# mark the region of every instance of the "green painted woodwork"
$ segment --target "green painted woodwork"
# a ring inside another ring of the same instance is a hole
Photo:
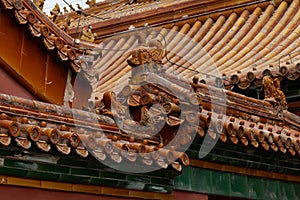
[[[298,156],[293,156],[288,153],[276,152],[270,149],[268,152],[261,147],[255,148],[250,144],[246,147],[241,144],[235,145],[229,142],[225,143],[219,141],[208,155],[201,160],[230,165],[239,167],[256,169],[261,170],[272,172],[288,174],[295,175],[299,175],[300,164],[300,160]],[[191,146],[187,152],[190,158],[198,159],[199,150],[204,139],[197,136]]]
[[[164,193],[172,193],[174,186],[173,178],[178,174],[172,170],[164,169],[144,174],[137,174],[123,173],[112,169],[102,164],[92,157],[89,157],[84,159],[77,156],[67,155],[69,156],[50,154],[52,155],[32,152],[28,155],[23,152],[13,151],[17,149],[11,149],[11,151],[4,147],[0,148],[0,174],[10,176],[27,178],[62,182],[80,184],[86,184],[120,188],[138,190],[150,191]]]
[[[172,192],[174,189],[191,191],[209,194],[256,199],[300,199],[300,188],[299,184],[294,183],[255,177],[204,169],[189,167],[184,167],[183,174],[178,177],[179,173],[174,170],[164,169],[144,174],[133,174],[119,172],[108,167],[99,162],[91,156],[87,158],[81,158],[73,154],[66,156],[52,152],[48,154],[43,154],[37,149],[32,148],[30,152],[22,151],[16,147],[10,148],[0,147],[0,174],[4,175],[37,179],[72,183],[87,184],[111,187],[116,187],[129,189],[168,193]],[[218,142],[214,148],[203,160],[223,164],[262,170],[279,173],[284,173],[294,175],[299,175],[300,161],[297,157],[290,156],[289,154],[275,153],[271,151],[266,151],[261,148],[247,147],[225,143]],[[199,150],[201,146],[202,138],[197,137],[187,152],[191,158],[197,158]]]
[[[175,178],[174,183],[175,189],[210,194],[225,196],[245,198],[251,199],[255,199],[278,200],[276,199],[285,200],[293,200],[300,199],[300,184],[291,182],[280,181],[272,179],[259,178],[255,177],[237,174],[233,173],[229,173],[205,169],[190,167],[185,167],[183,174]]]

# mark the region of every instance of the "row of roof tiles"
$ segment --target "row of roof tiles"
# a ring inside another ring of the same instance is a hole
[[[7,95],[0,94],[0,143],[5,146],[9,146],[14,141],[21,147],[25,149],[29,149],[35,146],[44,152],[48,152],[55,147],[55,149],[63,154],[68,155],[73,152],[75,152],[82,157],[86,157],[90,154],[100,161],[111,160],[116,163],[120,163],[124,160],[131,162],[138,161],[147,166],[157,166],[165,168],[171,165],[177,170],[182,171],[181,163],[174,161],[178,159],[183,165],[188,165],[189,159],[187,155],[173,150],[162,149],[157,141],[151,141],[151,139],[139,140],[121,133],[111,118],[93,113],[54,105]]]
[[[80,42],[77,42],[64,31],[59,27],[57,26],[30,0],[20,0],[16,1],[10,0],[2,0],[1,2],[4,8],[8,10],[13,10],[14,15],[17,20],[19,24],[27,26],[33,36],[41,39],[43,43],[47,50],[56,52],[57,57],[62,61],[68,61],[71,67],[71,69],[77,72],[81,70],[81,63],[77,57],[83,53],[77,46],[81,45]]]
[[[198,73],[205,79],[209,75],[217,76],[222,79],[228,90],[236,84],[243,89],[247,89],[252,83],[260,88],[263,75],[267,74],[277,77],[286,77],[295,81],[299,76],[299,64],[297,63],[299,55],[298,46],[299,18],[299,0],[289,2],[283,1],[278,5],[269,4],[266,8],[259,7],[245,10],[239,13],[234,12],[229,15],[221,15],[214,21],[211,17],[205,21],[197,20],[192,23],[187,23],[182,26],[175,25],[169,29],[162,28],[154,29],[149,28],[143,30],[146,35],[144,39],[155,38],[161,42],[165,51],[168,52],[163,60],[162,65],[166,68],[168,73],[179,74],[183,77],[189,79]],[[38,9],[29,1],[19,1],[3,0],[2,3],[6,9],[16,9],[15,15],[21,24],[27,24],[34,37],[41,37],[47,49],[51,50],[56,49],[58,57],[64,60],[69,60],[74,70],[78,71],[82,68],[92,68],[86,65],[86,61],[97,60],[87,65],[92,65],[93,71],[89,72],[99,80],[94,85],[95,96],[101,96],[114,83],[129,72],[130,68],[126,62],[130,51],[139,45],[139,34],[140,30],[107,39],[99,45],[92,44],[82,41],[78,43],[54,24]],[[90,56],[85,55],[90,52]]]
[[[214,140],[220,139],[223,143],[229,140],[234,144],[241,143],[246,146],[250,144],[257,148],[261,146],[266,150],[280,151],[284,153],[288,152],[293,155],[300,154],[299,117],[294,115],[275,106],[276,102],[267,99],[263,101],[254,99],[228,91],[226,91],[226,99],[218,95],[224,93],[223,89],[210,87],[206,85],[195,82],[191,85],[195,92],[197,100],[186,94],[187,88],[181,84],[173,84],[180,79],[162,72],[161,76],[150,76],[149,82],[159,90],[146,88],[135,91],[133,95],[126,96],[126,91],[122,91],[126,101],[132,107],[136,107],[135,112],[143,114],[143,108],[161,100],[166,101],[163,105],[164,111],[167,115],[167,126],[172,127],[184,126],[183,134],[174,142],[175,146],[173,150],[164,149],[160,142],[165,140],[165,136],[168,140],[171,132],[167,131],[167,135],[162,136],[163,140],[156,140],[155,137],[145,139],[122,133],[116,125],[112,117],[113,110],[111,109],[112,101],[111,95],[105,95],[101,103],[94,105],[98,112],[88,112],[6,95],[0,95],[0,124],[1,130],[0,143],[6,146],[10,145],[13,138],[23,149],[30,149],[33,142],[41,151],[49,152],[54,145],[59,152],[69,155],[73,150],[82,157],[87,157],[89,153],[101,161],[109,158],[115,162],[119,163],[124,159],[134,162],[139,158],[146,165],[158,165],[165,168],[170,164],[177,170],[181,171],[181,165],[173,159],[178,157],[182,164],[188,165],[188,156],[175,150],[188,143],[194,138],[190,135],[195,129],[200,137],[210,137]],[[198,112],[181,113],[184,117],[178,120],[179,105],[181,102],[171,93],[154,85],[160,82],[167,83],[184,99],[199,108]],[[142,135],[141,131],[136,130],[134,121],[125,120],[124,124],[128,130],[132,130],[135,134]],[[192,125],[198,117],[200,121],[199,126],[185,126],[184,121]],[[162,113],[156,111],[155,117],[148,111],[149,117],[153,119]],[[225,113],[220,112],[221,108],[226,108]],[[212,108],[216,105],[218,109]],[[109,115],[104,116],[98,113]]]
[[[109,1],[101,3],[103,4],[110,5],[102,9],[103,5],[99,4],[97,9],[93,9],[92,13],[88,10],[87,9],[86,14],[90,14],[85,19],[85,23],[88,24],[92,24],[112,19],[116,19],[134,14],[139,14],[148,11],[155,10],[168,6],[173,6],[179,3],[184,2],[184,0],[178,1],[168,0],[164,0],[156,1],[158,0],[154,0],[150,1],[140,1],[135,3],[131,3],[128,1],[120,1],[116,3],[110,3]],[[73,20],[73,21],[70,25],[70,29],[75,28],[79,25],[77,20]],[[72,16],[75,18],[73,19],[79,18],[78,14],[77,16]]]
[[[181,171],[181,165],[173,160],[177,156],[183,165],[188,165],[188,158],[186,154],[171,150],[163,149],[159,143],[150,139],[140,140],[120,132],[111,118],[91,112],[82,111],[39,102],[1,94],[0,99],[0,131],[0,143],[5,146],[9,146],[13,140],[24,149],[30,149],[34,143],[42,151],[49,152],[54,146],[60,153],[68,155],[73,151],[83,157],[87,157],[90,153],[100,160],[110,159],[119,164],[124,159],[133,162],[137,161],[137,156],[145,165],[158,165],[165,168],[170,164],[177,170]],[[194,117],[199,118],[200,122],[198,127],[186,127],[184,133],[178,142],[184,145],[188,143],[193,139],[189,134],[196,128],[200,137],[210,137],[215,140],[219,139],[223,142],[229,141],[234,144],[240,143],[246,146],[250,144],[256,148],[260,146],[267,150],[280,151],[284,153],[288,152],[292,155],[300,154],[300,136],[299,117],[285,111],[279,111],[272,106],[273,102],[257,100],[227,91],[227,101],[223,99],[215,100],[219,95],[211,96],[211,94],[222,93],[221,89],[212,89],[203,84],[193,84],[194,88],[198,97],[198,101],[187,98],[195,104],[201,104],[196,116],[190,116],[194,113],[189,113],[182,119],[192,124]],[[142,98],[131,106],[147,105],[152,104],[155,99],[161,99],[155,96],[163,95],[167,99],[171,99],[170,103],[163,106],[170,119],[178,114],[177,101],[166,94],[155,92],[147,95],[152,98],[148,101]],[[226,113],[212,113],[212,102],[218,102],[219,106],[227,106]],[[182,122],[174,124],[170,122],[169,126],[179,126]],[[104,106],[99,109],[109,109],[106,102]],[[169,81],[175,77],[164,77]],[[130,127],[132,123],[125,124]],[[103,98],[104,102],[108,100]]]
[[[285,99],[277,79],[273,79],[269,76],[264,76],[262,83],[265,93],[265,97],[264,101],[251,98],[215,87],[200,83],[195,77],[191,85],[198,99],[193,98],[193,92],[189,92],[188,81],[181,78],[164,72],[155,67],[152,62],[159,64],[159,60],[146,59],[142,56],[149,58],[147,51],[152,52],[153,48],[149,47],[134,50],[133,54],[139,58],[135,63],[135,56],[132,56],[129,63],[133,68],[131,77],[129,77],[129,86],[124,87],[120,94],[120,99],[125,99],[121,102],[126,102],[132,107],[141,107],[154,105],[158,103],[162,104],[164,111],[170,118],[175,119],[182,105],[193,104],[199,107],[199,112],[192,112],[182,113],[185,117],[180,119],[191,124],[199,117],[199,126],[187,126],[184,131],[186,136],[192,132],[196,127],[199,136],[204,137],[208,136],[215,140],[219,139],[225,143],[228,139],[234,144],[241,143],[246,146],[250,144],[257,148],[260,146],[267,150],[272,149],[276,151],[280,150],[283,153],[290,152],[291,155],[300,155],[300,140],[299,136],[300,126],[295,124],[299,122],[299,117],[287,111]],[[144,68],[138,69],[134,64],[144,63]],[[149,112],[150,117],[155,118],[157,113],[153,114]],[[106,103],[104,109],[112,109]],[[174,120],[180,123],[175,123],[174,126],[181,124],[180,120]],[[144,84],[139,85],[140,81]],[[181,139],[188,140],[186,137]],[[103,100],[105,102],[106,95]]]
[[[159,1],[137,1],[136,3],[132,4],[126,1],[118,1],[118,3],[114,2],[106,1],[101,5],[100,4],[95,8],[83,10],[85,14],[84,18],[88,24],[92,24],[98,35],[98,39],[104,38],[112,34],[127,30],[129,26],[142,27],[146,24],[153,26],[168,25],[182,21],[188,21],[191,19],[196,19],[203,16],[208,16],[208,14],[211,18],[214,13],[227,11],[243,9],[243,7],[262,5],[269,2],[265,0],[252,1],[246,0],[239,1],[229,0],[225,2],[222,2],[214,0],[201,1],[201,2],[194,0],[184,0],[176,1],[163,0]],[[62,19],[66,19],[70,18],[75,19],[74,26],[76,21],[82,24],[82,20],[78,21],[82,16],[76,15],[74,11],[70,16],[70,14],[61,16]],[[72,35],[77,33],[75,26],[68,31]]]
[[[267,74],[277,77],[286,77],[295,81],[299,76],[299,28],[300,4],[299,0],[295,0],[291,2],[282,1],[278,6],[271,3],[265,8],[257,7],[254,10],[246,9],[239,13],[233,12],[228,15],[224,15],[220,14],[216,20],[209,18],[205,21],[198,20],[192,23],[187,23],[182,26],[175,25],[169,29],[163,28],[149,28],[134,30],[120,36],[109,38],[101,43],[98,50],[101,55],[93,64],[99,76],[99,80],[94,86],[94,90],[98,92],[99,96],[118,80],[127,74],[131,69],[126,62],[130,51],[140,45],[137,41],[139,40],[139,32],[144,31],[145,39],[154,38],[161,42],[163,48],[167,53],[162,63],[168,73],[179,75],[190,80],[194,75],[198,75],[205,79],[207,75],[217,76],[222,79],[228,90],[236,84],[243,89],[247,88],[252,84],[261,86],[263,76]]]
[[[204,137],[208,136],[215,140],[219,139],[223,142],[231,141],[231,143],[236,144],[240,143],[247,147],[250,144],[256,148],[260,146],[266,150],[280,151],[284,153],[288,152],[292,155],[300,155],[300,127],[298,123],[300,119],[299,117],[285,110],[285,108],[278,108],[273,100],[267,99],[263,100],[258,100],[228,91],[224,91],[219,88],[213,88],[201,83],[192,85],[199,101],[187,98],[192,102],[199,105],[199,112],[194,116],[190,116],[196,113],[189,113],[185,119],[190,122],[195,118],[199,118],[199,124],[197,132],[200,137]],[[161,99],[165,94],[162,93],[158,94],[154,92],[149,94],[153,102],[147,103],[155,103],[155,99]],[[167,80],[174,83],[179,78],[165,74],[163,77]],[[148,82],[159,82],[152,77],[149,76]],[[178,111],[175,108],[170,110],[170,113]],[[187,129],[185,133],[189,133],[192,129]],[[181,91],[175,91],[176,95]],[[142,99],[143,94],[141,97],[141,104],[143,103]],[[176,105],[177,101],[171,102]],[[266,86],[264,89],[269,90]],[[149,89],[144,89],[149,92]]]

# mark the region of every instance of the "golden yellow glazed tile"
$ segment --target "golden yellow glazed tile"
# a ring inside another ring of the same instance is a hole
[[[130,191],[129,194],[130,197],[142,198],[147,199],[154,199],[154,193],[149,192],[137,191]]]
[[[167,194],[155,193],[154,195],[154,199],[169,200],[173,200],[174,199],[174,195],[172,194]]]
[[[7,184],[12,185],[25,186],[30,187],[34,187],[38,188],[41,187],[41,182],[39,180],[35,180],[22,178],[11,177],[7,177]]]
[[[41,181],[41,187],[47,189],[53,189],[67,191],[72,191],[72,184],[65,183],[55,182],[45,181]]]
[[[97,194],[101,193],[101,187],[97,186],[87,185],[74,184],[72,190],[73,188],[73,191],[79,192],[90,193]]]

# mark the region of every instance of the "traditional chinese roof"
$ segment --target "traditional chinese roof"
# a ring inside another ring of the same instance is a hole
[[[269,76],[264,76],[263,83],[265,94],[265,100],[259,100],[255,99],[216,87],[212,87],[205,84],[200,83],[196,80],[192,83],[190,83],[195,93],[191,92],[182,79],[164,72],[154,75],[150,68],[143,76],[131,77],[129,85],[132,87],[125,87],[120,93],[120,98],[123,102],[127,102],[132,108],[138,106],[152,106],[152,104],[160,103],[167,114],[169,120],[174,122],[167,124],[171,126],[176,126],[178,122],[176,118],[178,111],[184,105],[191,104],[199,106],[199,111],[191,112],[180,111],[184,113],[183,121],[193,124],[196,118],[200,118],[198,127],[194,125],[185,127],[184,134],[180,137],[180,141],[185,140],[189,140],[189,136],[196,128],[197,132],[200,137],[210,137],[214,140],[220,139],[223,142],[230,142],[234,144],[242,143],[245,146],[251,145],[257,148],[260,146],[267,150],[280,151],[284,153],[288,152],[292,155],[300,154],[299,126],[298,125],[299,117],[287,111],[287,104],[283,93],[278,85],[279,80],[274,80]],[[134,87],[140,81],[148,83],[138,87]],[[101,108],[107,108],[106,106]]]
[[[130,3],[121,1],[116,4],[110,1],[102,2],[85,11],[82,21],[93,26],[93,31],[99,35],[98,29],[105,34],[108,39],[97,39],[98,43],[102,41],[98,47],[80,40],[78,44],[71,37],[55,25],[29,1],[24,1],[24,5],[17,8],[16,16],[20,23],[27,23],[34,36],[41,36],[48,49],[57,49],[59,58],[66,61],[71,56],[73,61],[71,63],[76,72],[81,68],[87,68],[85,61],[81,67],[83,59],[75,55],[86,55],[90,53],[91,57],[85,58],[89,61],[96,60],[91,65],[96,67],[96,73],[106,77],[100,80],[94,87],[95,91],[100,91],[100,95],[106,91],[106,86],[110,85],[129,71],[130,67],[126,63],[126,51],[114,51],[118,49],[135,48],[137,39],[133,35],[134,30],[126,30],[129,28],[145,30],[144,25],[148,28],[159,27],[161,43],[165,43],[164,48],[169,53],[163,60],[163,64],[169,73],[181,74],[181,76],[190,79],[199,71],[202,79],[207,79],[203,74],[217,73],[229,90],[236,84],[244,90],[253,84],[260,87],[263,75],[270,74],[275,77],[286,77],[291,80],[298,79],[298,57],[299,1],[275,1],[271,4],[268,0],[255,2],[249,1],[220,3],[213,1],[202,2],[196,1],[187,1],[177,2],[164,0],[136,3]],[[61,16],[61,18],[74,18],[67,32],[76,38],[78,29],[75,25],[80,18],[74,12]],[[14,8],[12,1],[7,0],[3,1],[6,8]],[[127,33],[116,37],[111,37],[116,33],[120,34],[120,30]],[[158,17],[157,13],[166,13],[166,17]],[[101,69],[111,69],[112,73],[107,73]],[[121,30],[115,28],[122,26]],[[107,62],[111,59],[115,62]],[[142,15],[143,19],[137,18]],[[192,74],[191,69],[196,71]],[[174,33],[178,33],[175,38]],[[113,59],[110,54],[114,54]],[[59,23],[59,27],[63,26]]]
[[[93,63],[94,68],[102,77],[94,84],[95,94],[102,94],[110,89],[111,83],[115,82],[132,68],[126,61],[131,55],[131,51],[140,44],[142,38],[150,38],[166,45],[164,50],[168,57],[162,57],[160,64],[168,73],[179,73],[184,77],[189,79],[195,74],[189,73],[184,69],[192,67],[196,70],[209,75],[214,65],[222,74],[222,78],[226,78],[227,74],[238,70],[242,72],[231,76],[230,81],[225,81],[229,86],[233,83],[248,87],[252,82],[262,85],[262,75],[270,74],[276,77],[283,75],[281,66],[280,71],[265,70],[267,61],[273,63],[269,67],[274,67],[283,52],[294,52],[297,48],[297,36],[298,25],[297,21],[299,2],[295,0],[289,3],[285,1],[273,4],[267,3],[254,5],[242,4],[242,9],[217,14],[212,17],[206,16],[206,20],[201,19],[185,21],[181,23],[175,23],[170,27],[173,31],[169,31],[165,28],[159,29],[159,33],[154,33],[154,39],[147,30],[137,37],[135,32],[129,32],[118,36],[99,45],[90,44],[81,40],[76,44],[74,39],[54,25],[50,20],[29,1],[16,1],[2,0],[3,5],[8,9],[15,9],[15,15],[20,23],[26,23],[34,36],[41,37],[48,49],[56,49],[57,53],[63,60],[72,58],[70,62],[77,66],[81,64],[75,52],[83,52],[79,49],[91,49],[95,54],[99,50],[100,55]],[[242,96],[234,97],[238,94],[230,93],[229,97],[234,99],[233,102],[239,102],[239,99],[244,99],[244,102],[254,102],[253,106],[248,109],[241,105],[234,114],[228,113],[220,118],[225,117],[230,123],[224,125],[233,143],[237,143],[239,136],[241,141],[245,146],[249,142],[258,147],[257,139],[268,150],[270,145],[276,152],[279,148],[284,153],[288,149],[294,155],[298,150],[297,127],[294,134],[290,134],[289,128],[282,126],[283,122],[298,121],[297,117],[285,111],[281,115],[278,122],[278,112],[270,104]],[[297,65],[290,63],[284,76],[295,77]],[[205,110],[203,115],[199,114],[200,119],[210,119],[211,111],[201,104]],[[128,101],[132,104],[140,104],[138,95]],[[256,55],[261,55],[260,51],[272,57],[266,60]],[[180,122],[172,116],[169,121],[172,126]],[[257,134],[242,135],[247,130],[257,130]],[[126,49],[113,53],[102,48]],[[263,120],[252,119],[251,115],[262,115]],[[176,66],[173,72],[171,68],[171,61],[184,68]],[[185,7],[185,3],[173,5],[179,9]],[[172,75],[162,75],[171,82]],[[189,56],[189,60],[183,59],[177,55]],[[273,120],[270,127],[265,122],[269,119]],[[69,152],[70,148],[60,148],[65,153]],[[202,129],[208,128],[203,125],[198,131],[202,135]],[[251,113],[247,115],[239,113],[243,110]],[[263,74],[257,73],[260,69],[264,69]],[[173,79],[174,84],[178,84],[178,79]],[[45,149],[49,149],[49,145],[41,146]],[[277,137],[277,143],[270,139]],[[204,84],[200,88],[209,89]],[[257,108],[257,113],[253,112],[253,107]],[[226,134],[221,139],[226,142]],[[255,60],[251,55],[256,52]],[[244,125],[249,126],[244,132]],[[296,58],[297,53],[290,55]],[[207,68],[207,62],[212,64]],[[189,82],[181,78],[180,81]],[[52,110],[53,114],[58,110]],[[214,58],[221,58],[215,61]],[[165,4],[160,4],[163,8]],[[278,41],[281,45],[276,45]],[[266,141],[266,137],[271,140]],[[30,144],[25,142],[25,146]],[[235,62],[231,63],[233,58]],[[127,81],[121,83],[127,84]],[[115,127],[115,131],[119,130]]]
[[[168,138],[163,132],[172,133],[165,129],[159,133],[163,139],[153,137],[141,139],[142,132],[136,133],[137,138],[132,134],[127,134],[119,129],[111,117],[111,111],[112,99],[109,93],[105,95],[100,105],[96,105],[94,112],[88,112],[16,97],[1,94],[0,117],[0,125],[1,129],[0,142],[2,146],[11,146],[14,140],[17,145],[26,150],[35,146],[43,152],[53,153],[54,149],[63,155],[68,155],[72,152],[76,152],[81,157],[85,158],[90,154],[101,161],[108,159],[116,163],[121,163],[123,159],[132,162],[141,161],[148,166],[155,165],[165,168],[170,164],[177,170],[181,171],[181,164],[172,160],[178,157],[180,162],[185,165],[189,165],[188,156],[175,150],[188,143],[193,138],[192,134],[195,130],[200,137],[209,137],[214,140],[219,140],[226,143],[250,145],[256,148],[261,147],[266,150],[284,153],[288,152],[293,156],[300,155],[299,117],[283,109],[281,102],[272,100],[275,96],[270,95],[270,99],[258,100],[234,93],[229,91],[225,91],[226,99],[223,99],[224,91],[219,88],[209,88],[204,84],[193,82],[192,86],[196,92],[197,100],[190,95],[186,94],[186,88],[180,85],[173,88],[180,97],[175,97],[163,89],[159,94],[154,90],[160,87],[156,83],[171,82],[176,78],[166,74],[161,74],[161,77],[149,74],[145,76],[149,84],[140,88],[138,92],[126,97],[127,101],[132,108],[141,104],[147,106],[161,98],[166,114],[166,125],[172,129],[179,125],[184,127],[183,132],[178,138],[172,138],[178,146],[174,146],[172,150],[161,148]],[[185,105],[184,101],[200,107],[198,112],[185,112],[181,118],[176,117],[180,106],[176,105],[180,102]],[[134,121],[127,120],[125,124],[126,130],[136,130]],[[159,109],[154,112],[149,112],[150,116],[163,116]],[[199,118],[199,127],[185,125],[194,123],[195,118]],[[226,113],[219,111],[213,112],[216,107],[226,107]],[[142,94],[141,101],[135,101]],[[264,90],[273,90],[267,86]],[[147,134],[147,128],[143,131]],[[121,117],[122,113],[116,115]]]
[[[194,131],[200,137],[205,137],[231,145],[251,146],[269,151],[288,153],[297,158],[300,154],[299,117],[287,111],[285,99],[276,82],[282,78],[297,79],[299,75],[298,64],[299,1],[258,1],[253,3],[249,1],[233,2],[221,5],[215,1],[207,1],[201,11],[199,1],[184,1],[178,4],[162,0],[162,5],[155,1],[150,5],[160,5],[157,12],[168,13],[172,10],[174,16],[165,15],[173,19],[168,22],[168,18],[157,17],[149,27],[139,29],[135,24],[126,24],[121,16],[106,14],[108,19],[98,22],[91,17],[93,31],[105,24],[111,28],[117,23],[119,16],[124,26],[119,31],[132,25],[132,29],[106,38],[99,37],[96,44],[74,39],[51,21],[29,0],[18,1],[2,0],[3,7],[13,10],[20,24],[27,24],[33,36],[40,38],[48,50],[53,50],[61,60],[68,60],[74,71],[84,70],[90,78],[94,91],[93,97],[97,97],[90,107],[83,111],[16,97],[0,94],[0,142],[2,146],[10,146],[15,144],[26,150],[36,147],[42,152],[69,155],[73,152],[85,159],[90,153],[99,160],[109,160],[115,164],[124,161],[134,162],[139,159],[146,166],[167,168],[169,164],[178,171],[182,171],[182,165],[189,165],[189,157],[180,148],[192,141]],[[223,82],[228,90],[237,85],[244,90],[251,85],[263,86],[266,93],[264,100],[257,100],[219,88]],[[134,7],[136,13],[132,13],[132,20],[144,13],[148,13],[142,24],[158,13],[142,8],[149,3],[128,4],[121,1],[115,7],[109,8],[117,12],[122,8],[126,12]],[[183,127],[184,133],[175,139],[176,144],[169,149],[163,149],[164,145],[174,138],[173,134],[178,127]],[[135,118],[124,121],[122,129],[116,123],[116,118],[127,117],[126,109],[122,105],[128,106]],[[149,136],[147,128],[152,128],[162,121],[166,124],[157,136]],[[196,112],[182,112],[180,105],[191,105],[197,108]],[[122,89],[118,93],[110,92],[115,85]],[[154,103],[160,103],[161,107],[150,109]],[[98,4],[107,8],[108,2]],[[112,104],[116,105],[118,113],[112,108]],[[219,112],[220,108],[227,108],[224,112]],[[197,126],[187,126],[198,122]],[[114,100],[115,94],[120,102]],[[140,86],[141,81],[148,83]],[[142,124],[146,129],[139,129]],[[194,8],[189,10],[193,4]]]
[[[94,66],[99,71],[100,79],[94,89],[100,93],[106,91],[108,87],[126,74],[130,69],[126,62],[127,51],[115,51],[119,49],[134,48],[138,39],[134,36],[143,29],[145,33],[144,38],[149,38],[154,26],[159,28],[155,31],[160,32],[157,37],[164,46],[165,51],[169,52],[162,62],[168,73],[178,74],[184,78],[191,79],[195,74],[208,81],[205,74],[216,75],[222,79],[228,90],[236,85],[245,90],[252,85],[259,87],[262,85],[262,77],[267,74],[277,77],[294,80],[299,77],[299,66],[298,62],[299,54],[299,0],[292,1],[276,1],[272,2],[266,1],[252,2],[244,1],[225,3],[221,5],[214,1],[205,2],[187,1],[174,5],[166,1],[147,3],[118,5],[123,11],[114,10],[111,14],[99,12],[96,16],[110,16],[102,20],[88,16],[89,23],[93,25],[93,31],[98,33],[98,27],[104,28],[100,32],[109,29],[112,34],[100,41],[101,57],[95,61]],[[140,8],[150,9],[152,12],[142,9],[135,9],[133,14],[128,9],[138,7],[142,4],[148,5]],[[156,13],[164,13],[164,9],[168,9],[169,14],[164,17]],[[155,15],[162,21],[156,21],[151,17]],[[199,9],[185,10],[199,5]],[[151,8],[156,5],[162,5],[156,10]],[[117,17],[122,14],[126,15],[126,19]],[[69,32],[74,35],[75,27]],[[139,19],[142,14],[143,20]]]

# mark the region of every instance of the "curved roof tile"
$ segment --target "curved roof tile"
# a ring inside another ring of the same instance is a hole
[[[260,82],[265,69],[269,69],[273,76],[282,76],[279,70],[279,62],[282,66],[286,62],[290,63],[287,67],[288,72],[296,67],[290,61],[288,55],[292,53],[291,58],[295,61],[299,58],[298,47],[299,30],[300,25],[298,19],[300,15],[299,0],[295,0],[290,2],[284,1],[277,5],[271,3],[265,7],[253,7],[237,12],[232,11],[232,13],[224,15],[220,12],[219,17],[215,20],[209,17],[204,21],[200,19],[192,21],[188,20],[184,23],[174,23],[171,29],[158,29],[157,39],[166,44],[167,58],[163,58],[163,65],[169,73],[179,74],[185,78],[190,79],[196,74],[186,69],[187,68],[196,70],[202,73],[217,75],[221,78],[225,78],[224,83],[229,90],[232,85],[240,83],[239,86],[245,89],[253,83]],[[109,88],[108,86],[115,82],[126,74],[130,69],[125,61],[128,51],[114,52],[113,50],[110,52],[103,51],[102,57],[97,63],[96,68],[99,72],[101,79],[93,86],[99,97],[103,92]],[[130,36],[130,30],[126,34],[111,38],[115,45],[109,46],[113,49],[124,49],[135,46],[138,40],[135,36]],[[251,79],[246,79],[248,71],[256,77]],[[231,81],[236,77],[237,81]],[[149,32],[145,38],[149,37]],[[288,77],[289,73],[284,73]],[[231,79],[232,75],[236,75]]]
[[[255,7],[245,0],[240,4],[241,8],[236,8],[229,11],[221,11],[211,14],[205,14],[201,17],[188,17],[188,19],[178,19],[166,25],[170,29],[162,28],[157,38],[162,44],[166,41],[167,58],[163,59],[163,64],[169,73],[179,74],[183,77],[189,79],[196,74],[186,69],[188,68],[202,73],[216,75],[223,79],[228,90],[236,83],[244,90],[253,83],[260,85],[262,75],[267,68],[273,76],[283,76],[294,80],[298,75],[298,70],[293,70],[299,66],[293,63],[299,59],[299,38],[300,30],[299,21],[300,13],[298,0],[288,1],[277,1],[273,4],[257,3]],[[129,31],[125,34],[114,37],[100,45],[91,44],[87,42],[81,41],[76,45],[71,37],[55,25],[28,0],[24,0],[17,8],[12,0],[2,0],[3,5],[8,9],[16,9],[15,15],[21,24],[27,23],[31,32],[35,36],[41,37],[46,47],[50,50],[56,49],[58,56],[63,60],[71,60],[71,65],[75,71],[80,70],[82,62],[81,57],[85,54],[84,50],[89,51],[91,57],[99,57],[93,64],[99,80],[97,83],[93,83],[96,96],[100,96],[113,83],[125,75],[130,69],[125,61],[130,53],[128,49],[137,46],[138,39]],[[187,11],[188,6],[183,1],[174,5],[168,1],[162,1],[158,6],[165,9],[172,8],[172,12]],[[121,10],[125,12],[135,6],[139,7],[141,13],[146,12],[142,8],[144,3],[129,5],[125,3],[121,3],[111,8],[115,12]],[[217,8],[222,8],[213,1],[209,1],[204,3]],[[190,1],[194,4],[198,6],[197,1]],[[150,33],[146,33],[146,38],[150,36]],[[251,75],[256,78],[246,78]],[[235,6],[232,2],[229,6]],[[129,17],[133,15],[126,13]]]
[[[179,163],[174,161],[178,159],[184,165],[188,165],[189,160],[186,154],[175,150],[162,149],[158,142],[153,140],[153,138],[142,140],[133,137],[123,133],[119,129],[112,118],[106,116],[84,111],[40,102],[2,94],[0,94],[0,144],[6,146],[11,145],[12,141],[16,141],[17,145],[25,149],[29,149],[35,144],[41,151],[48,152],[54,147],[59,152],[68,156],[73,151],[82,157],[86,157],[91,154],[101,161],[109,159],[119,164],[124,159],[134,162],[138,159],[148,166],[153,166],[158,165],[165,168],[172,164],[182,171],[181,167],[178,168]]]

